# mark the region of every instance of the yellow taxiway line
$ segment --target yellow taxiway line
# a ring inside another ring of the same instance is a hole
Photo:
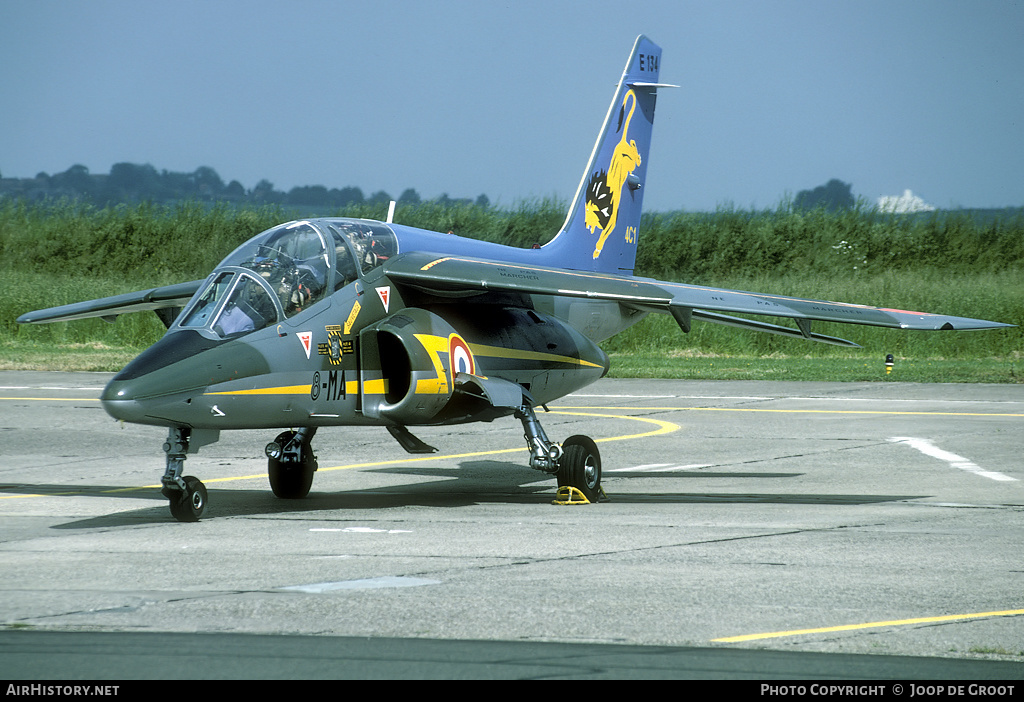
[[[976,613],[914,618],[816,628],[764,633],[743,635],[711,639],[715,643],[736,643],[775,638],[803,635],[829,633],[877,628],[914,625],[993,617],[1014,616],[1024,615],[1024,609]]]

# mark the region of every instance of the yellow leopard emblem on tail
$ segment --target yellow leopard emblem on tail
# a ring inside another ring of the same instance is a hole
[[[598,258],[602,252],[604,244],[616,225],[619,204],[623,188],[629,175],[641,164],[641,158],[634,139],[627,142],[629,127],[636,105],[636,96],[631,89],[624,96],[621,111],[626,116],[622,128],[622,135],[613,152],[607,172],[601,171],[593,174],[587,188],[587,197],[585,205],[585,225],[593,234],[596,229],[602,229],[593,254],[593,258]],[[629,112],[625,113],[628,104]]]

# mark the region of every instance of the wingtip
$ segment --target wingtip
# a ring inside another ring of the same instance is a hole
[[[955,330],[959,331],[984,330],[1016,328],[1018,325],[975,319],[965,319],[957,320],[956,324],[948,322],[939,329],[944,330]]]

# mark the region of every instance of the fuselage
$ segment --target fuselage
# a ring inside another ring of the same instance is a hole
[[[386,262],[409,251],[429,251],[442,256],[465,256],[520,265],[558,266],[551,248],[522,249],[380,222],[335,218],[288,223],[261,233],[235,250],[209,276],[162,338],[114,377],[102,394],[103,407],[115,418],[136,423],[214,429],[380,424],[434,424],[481,420],[503,414],[457,390],[474,377],[499,379],[522,386],[541,405],[594,382],[607,371],[608,358],[596,344],[644,317],[613,302],[584,300],[556,296],[427,289],[395,284],[388,276]]]

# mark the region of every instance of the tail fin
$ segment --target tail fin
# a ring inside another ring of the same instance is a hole
[[[565,222],[556,237],[542,248],[550,251],[563,267],[631,275],[634,268],[643,194],[655,107],[657,87],[674,87],[658,83],[661,53],[661,48],[642,35],[637,38],[582,179],[571,204]]]

